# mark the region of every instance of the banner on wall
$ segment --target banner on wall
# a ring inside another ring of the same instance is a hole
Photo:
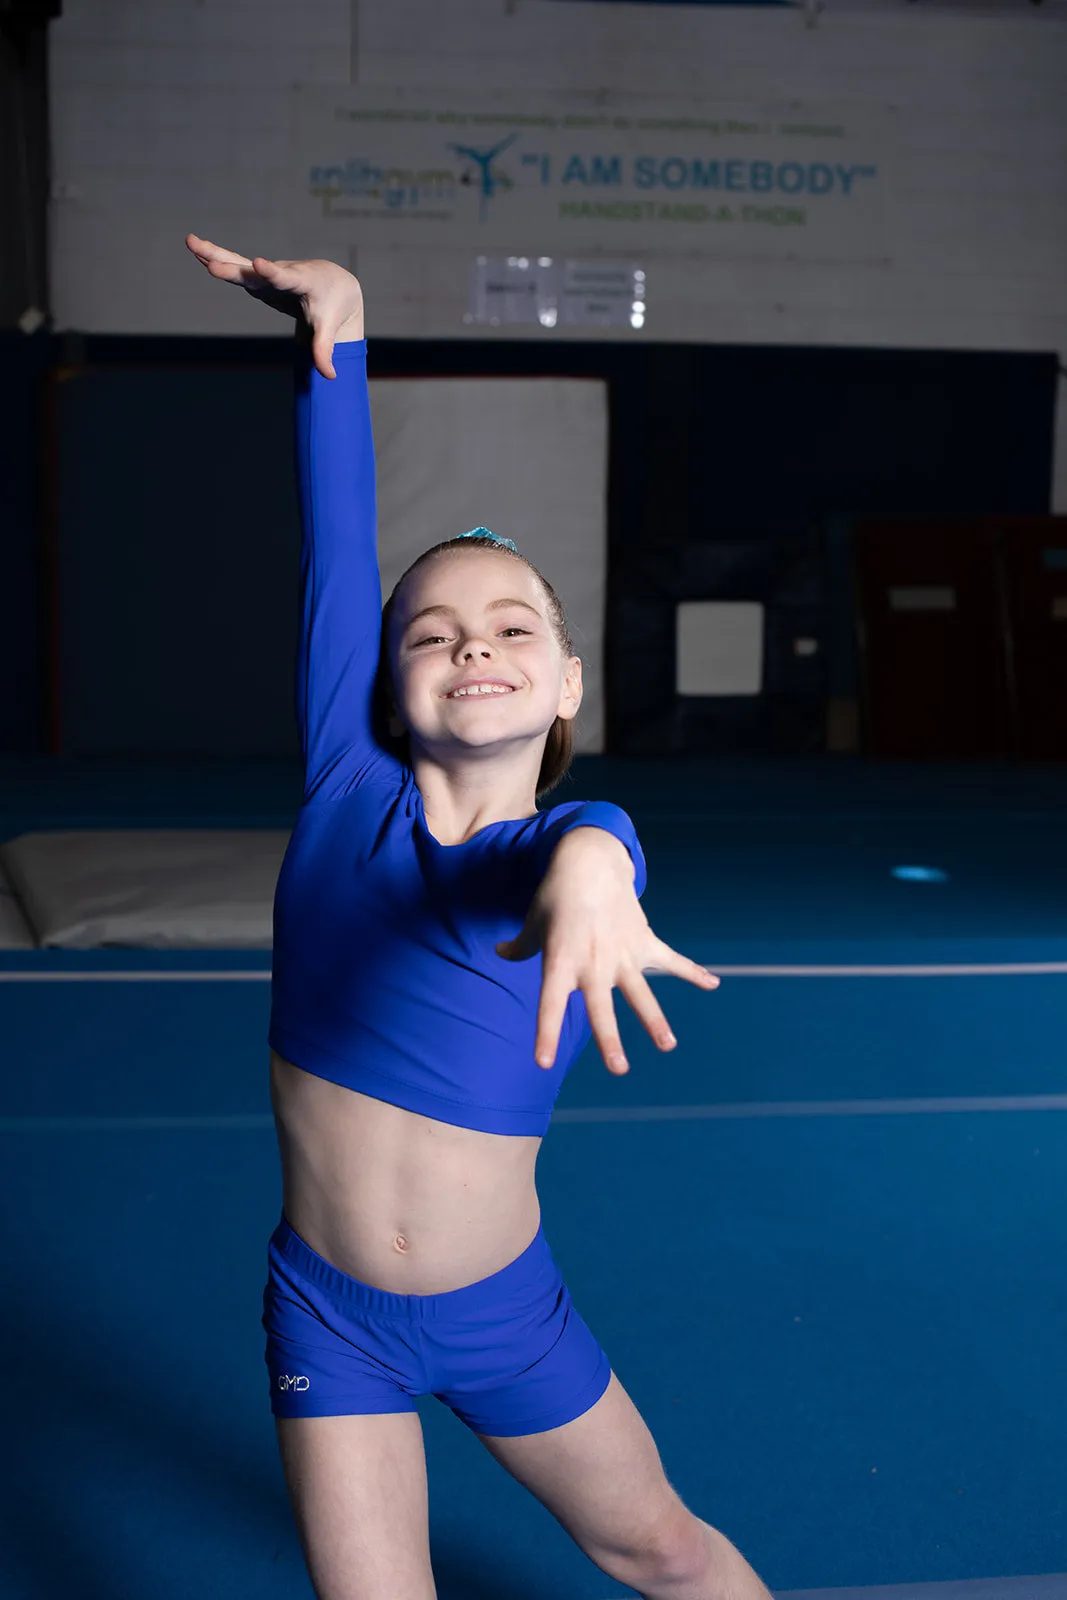
[[[297,87],[294,129],[300,226],[338,244],[398,244],[571,256],[598,252],[885,261],[885,167],[889,111],[805,105],[718,105],[707,101],[658,105],[623,97],[536,96],[339,89]]]
[[[922,13],[933,10],[962,16],[1020,14],[1031,5],[1044,5],[1045,15],[1067,20],[1067,0],[1011,0],[923,0],[919,6],[911,0],[544,0],[548,4],[571,3],[670,5],[681,4],[696,7],[801,7],[813,18],[828,10],[832,12]]]
[[[637,0],[637,3],[654,4],[673,4],[678,3],[709,6],[727,6],[748,5],[765,6],[769,5],[778,6],[786,6],[803,4],[803,0]],[[617,0],[601,0],[601,3],[617,3]],[[634,0],[626,0],[626,3],[634,3]],[[580,3],[587,3],[587,0],[580,0]]]

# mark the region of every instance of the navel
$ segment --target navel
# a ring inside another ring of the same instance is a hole
[[[396,1249],[401,1252],[406,1252],[408,1248],[408,1242],[405,1236],[401,1234],[397,1234],[394,1240],[394,1244]]]

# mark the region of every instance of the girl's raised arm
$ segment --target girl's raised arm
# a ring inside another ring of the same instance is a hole
[[[190,234],[186,244],[212,275],[235,284],[279,310],[301,319],[310,332],[310,356],[298,367],[296,402],[296,462],[303,538],[301,560],[301,628],[296,667],[296,708],[305,768],[304,799],[335,797],[348,789],[374,749],[371,718],[373,690],[379,656],[381,597],[376,544],[375,472],[367,387],[362,295],[357,279],[337,264],[319,260],[295,262],[243,257]]]

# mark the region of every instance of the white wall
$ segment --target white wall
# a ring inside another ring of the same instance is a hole
[[[657,262],[647,327],[629,338],[826,344],[1067,351],[1067,30],[1060,5],[984,15],[886,2],[886,11],[835,12],[832,0],[813,29],[795,10],[552,3],[546,0],[244,0],[78,0],[51,29],[54,127],[53,302],[59,326],[102,332],[267,332],[275,328],[268,311],[208,281],[181,245],[189,228],[249,253],[301,254],[286,219],[290,153],[290,88],[302,84],[639,93],[657,101],[704,95],[721,100],[835,102],[893,107],[889,264],[666,258]],[[371,333],[493,338],[492,331],[465,328],[466,272],[439,250],[359,248]],[[1055,506],[1067,512],[1067,404],[1059,405]],[[524,337],[567,337],[532,328]]]

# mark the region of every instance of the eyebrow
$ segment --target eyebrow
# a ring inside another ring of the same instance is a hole
[[[489,603],[486,607],[487,613],[512,607],[520,607],[531,612],[541,620],[541,614],[537,609],[521,599],[513,598],[502,598]],[[405,633],[417,622],[430,615],[455,615],[455,608],[447,605],[440,604],[424,608],[414,615],[404,626]]]

